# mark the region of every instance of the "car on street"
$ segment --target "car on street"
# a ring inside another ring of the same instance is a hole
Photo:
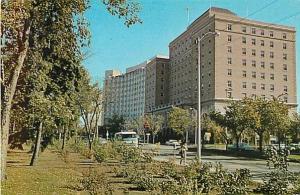
[[[128,145],[131,145],[135,147],[138,147],[139,141],[139,137],[136,132],[130,131],[122,131],[124,132],[119,132],[115,134],[115,139],[120,141]]]
[[[177,147],[179,147],[181,142],[177,140],[173,140],[172,139],[168,140],[165,144],[165,145],[172,146],[176,148]]]
[[[238,148],[240,151],[250,151],[255,149],[248,144],[246,143],[239,143]],[[233,144],[228,146],[228,149],[231,150],[235,150],[237,148],[237,144],[235,143]]]

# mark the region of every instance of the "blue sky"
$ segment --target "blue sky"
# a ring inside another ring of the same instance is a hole
[[[212,6],[230,9],[230,10],[241,16],[246,18],[247,14],[255,13],[248,18],[267,22],[295,26],[297,31],[300,31],[300,0],[139,0],[142,7],[140,16],[143,21],[143,24],[137,24],[129,28],[124,25],[122,20],[110,15],[102,4],[102,0],[91,0],[91,7],[85,15],[90,23],[90,27],[92,35],[91,44],[89,51],[89,57],[85,60],[84,64],[91,74],[94,80],[103,80],[105,70],[110,69],[118,69],[123,71],[128,67],[138,64],[158,54],[168,55],[168,44],[186,29],[188,23],[186,7],[190,9],[190,23]],[[297,65],[297,72],[298,102],[300,102],[300,69]],[[300,60],[300,43],[299,32],[297,34],[297,59]],[[286,20],[285,18],[294,14],[298,14]]]

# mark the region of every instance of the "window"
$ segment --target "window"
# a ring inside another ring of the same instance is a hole
[[[265,73],[261,73],[261,79],[265,79]]]
[[[232,64],[232,58],[228,58],[227,61],[228,59],[228,64]]]
[[[227,98],[232,98],[232,92],[231,91],[227,91],[226,95],[227,93]]]
[[[286,96],[284,96],[284,102],[287,103],[288,101],[288,97]]]
[[[265,90],[265,84],[261,84],[261,90]]]
[[[270,52],[270,58],[274,58],[274,52]]]
[[[285,33],[282,34],[283,39],[286,39],[287,38],[287,34]]]
[[[231,42],[232,40],[232,36],[230,35],[228,35],[228,42]]]
[[[283,49],[287,49],[287,44],[285,43],[283,43]]]
[[[247,86],[246,82],[243,82],[242,84],[242,88],[245,88],[243,89],[247,88]]]
[[[246,77],[247,76],[247,72],[245,71],[243,71],[242,74],[243,77]]]
[[[247,40],[246,42],[246,37],[242,37],[242,43],[246,44]]]
[[[252,34],[256,34],[256,28],[252,28],[251,31]]]
[[[274,46],[274,42],[272,41],[270,41],[270,47],[273,48]]]
[[[264,33],[264,30],[262,28],[261,30],[261,34],[263,37]]]
[[[252,67],[256,67],[256,61],[254,60],[252,60]]]
[[[245,55],[246,55],[246,48],[242,48],[242,54]]]
[[[283,54],[283,59],[286,60],[287,60],[287,54]]]
[[[272,84],[270,84],[270,90],[273,91],[274,91],[274,85]]]
[[[228,87],[232,87],[232,81],[228,80],[230,81],[227,81],[227,85]]]
[[[227,24],[227,30],[230,31],[232,30],[232,24]]]
[[[274,74],[270,74],[270,79],[273,80],[274,80]]]
[[[246,33],[247,29],[246,26],[242,26],[242,32]]]
[[[256,39],[252,39],[252,45],[256,45]]]
[[[270,37],[274,37],[274,32],[272,31],[269,32]]]
[[[254,49],[252,49],[252,56],[256,56],[256,50]]]
[[[287,64],[283,64],[283,70],[286,71],[287,71]]]
[[[252,71],[252,78],[256,78],[256,72]]]
[[[252,83],[252,89],[256,89],[256,83]]]
[[[270,63],[270,68],[273,69],[274,69],[274,63]]]
[[[232,76],[232,69],[228,69],[228,76]]]
[[[242,61],[242,65],[245,66],[246,66],[247,62],[246,63],[246,59],[243,59]]]
[[[229,46],[227,48],[228,53],[232,53],[232,48],[233,47]]]
[[[264,44],[264,40],[261,40],[261,46],[262,46],[266,45]]]
[[[247,97],[247,93],[242,93],[243,98],[244,97]]]
[[[287,75],[283,75],[283,80],[285,81],[289,80],[287,78]]]
[[[263,51],[261,51],[261,57],[265,57],[265,52]]]
[[[287,92],[288,91],[288,87],[286,86],[284,86],[284,92]]]
[[[261,61],[261,68],[265,68],[265,62],[263,61]]]

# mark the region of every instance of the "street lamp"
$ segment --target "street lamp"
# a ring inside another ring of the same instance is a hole
[[[201,41],[209,35],[218,36],[221,34],[218,32],[208,32],[206,33],[197,39],[198,49],[198,104],[197,121],[198,130],[197,135],[197,156],[199,161],[201,161],[201,144],[202,146],[201,139],[201,58]]]

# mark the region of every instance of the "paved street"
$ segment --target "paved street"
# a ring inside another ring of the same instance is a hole
[[[215,163],[220,162],[225,168],[229,170],[233,170],[242,168],[246,168],[250,170],[252,174],[254,179],[261,179],[263,174],[270,171],[266,166],[266,162],[265,160],[249,158],[241,157],[222,156],[218,155],[214,155],[206,156],[208,155],[202,157],[203,162],[210,162]],[[160,145],[159,148],[159,155],[155,157],[156,160],[165,161],[167,161],[176,157],[176,163],[180,164],[180,157],[178,153],[178,150],[175,151],[172,146]],[[300,172],[300,164],[298,163],[289,163],[289,170],[295,172]],[[187,155],[187,163],[188,163],[195,158],[196,154],[195,152],[188,152]],[[156,145],[150,144],[148,145],[142,146],[143,149],[148,150],[158,148]]]

